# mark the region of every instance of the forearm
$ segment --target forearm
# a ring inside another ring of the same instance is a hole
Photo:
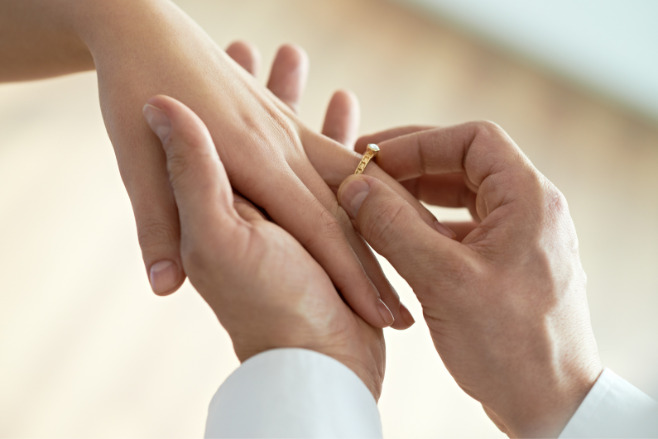
[[[213,44],[203,31],[185,14],[168,0],[0,0],[0,81],[18,81],[44,78],[93,69],[96,61],[119,65],[128,60],[133,69],[137,67],[134,61],[150,53],[163,53],[167,51],[188,50],[192,47],[200,49],[199,42]]]
[[[154,53],[158,54],[171,52],[175,55],[197,52],[197,48],[200,44],[215,47],[214,43],[194,21],[169,0],[87,0],[77,7],[76,13],[68,14],[67,18],[76,35],[85,43],[96,62],[129,63],[135,66],[137,60],[143,57],[148,59]]]
[[[0,82],[37,79],[93,69],[94,63],[87,47],[77,34],[73,25],[78,6],[83,2],[68,0],[0,0]]]

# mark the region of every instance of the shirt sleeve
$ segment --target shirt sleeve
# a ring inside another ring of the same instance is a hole
[[[605,369],[560,435],[560,438],[600,438],[623,437],[658,437],[658,403],[650,397],[608,369]]]
[[[352,370],[333,358],[313,351],[302,349],[274,349],[257,355],[244,362],[220,387],[210,403],[205,434],[206,438],[222,437],[241,438],[281,437],[294,438],[345,437],[382,438],[381,423],[375,399],[362,381]]]

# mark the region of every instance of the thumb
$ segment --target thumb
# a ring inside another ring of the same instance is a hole
[[[157,96],[150,99],[144,108],[144,115],[150,127],[161,140],[167,159],[167,170],[178,210],[181,230],[181,249],[184,266],[186,252],[193,251],[195,255],[204,258],[204,249],[221,248],[231,248],[235,229],[239,222],[239,217],[233,206],[233,192],[224,168],[219,158],[209,132],[198,116],[183,104],[167,96]]]
[[[435,220],[436,228],[432,227],[423,219],[415,208],[389,187],[378,179],[363,174],[348,177],[341,185],[338,191],[338,201],[354,221],[360,233],[376,252],[385,257],[408,283],[416,290],[420,290],[432,278],[438,267],[443,267],[443,261],[454,261],[454,253],[458,252],[458,243],[440,233],[442,226]]]

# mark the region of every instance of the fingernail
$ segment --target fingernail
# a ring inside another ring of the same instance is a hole
[[[146,104],[143,108],[143,113],[147,122],[156,135],[160,138],[161,142],[164,144],[171,131],[171,124],[169,119],[163,111],[156,107],[150,104]]]
[[[180,275],[178,265],[169,260],[163,260],[153,264],[149,271],[149,277],[152,289],[157,294],[166,294],[178,286]]]
[[[447,227],[437,220],[433,222],[433,226],[438,232],[449,238],[454,239],[457,237],[456,233]]]
[[[347,182],[343,185],[339,200],[341,205],[352,218],[356,218],[359,210],[370,189],[369,184],[361,178],[355,178],[352,180]]]
[[[385,303],[380,299],[377,304],[378,310],[385,324],[385,326],[391,326],[395,320],[393,315],[392,313]]]
[[[415,323],[415,320],[410,312],[406,306],[402,304],[400,304],[400,312],[399,314],[400,318],[405,324],[407,328],[411,326]]]

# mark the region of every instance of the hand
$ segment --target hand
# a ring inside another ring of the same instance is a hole
[[[358,143],[378,142],[382,150],[377,158],[380,166],[407,186],[421,200],[434,205],[470,208],[474,221],[450,225],[458,235],[456,241],[443,236],[419,217],[417,211],[378,179],[368,176],[349,177],[339,189],[339,202],[354,219],[358,229],[375,250],[387,258],[412,287],[420,302],[436,348],[448,370],[463,389],[482,404],[486,412],[499,428],[512,436],[557,436],[585,397],[602,370],[590,322],[586,294],[586,277],[579,259],[576,233],[563,195],[535,168],[503,130],[491,123],[470,123],[453,127],[408,133],[416,128],[397,129],[367,137]]]
[[[305,86],[308,70],[308,60],[304,50],[297,46],[285,44],[281,46],[278,50],[272,65],[267,87],[280,101],[285,103],[296,115]],[[349,150],[353,150],[357,138],[360,116],[359,104],[357,98],[351,93],[343,90],[339,90],[333,94],[326,111],[322,132],[323,135],[337,142]],[[242,41],[237,41],[227,47],[226,53],[247,72],[254,76],[258,76],[260,55],[256,47]]]
[[[385,362],[385,348],[381,329],[374,328],[358,316],[344,303],[324,270],[290,234],[265,218],[259,210],[243,198],[232,193],[231,186],[208,131],[201,120],[187,107],[169,97],[159,96],[149,100],[144,112],[154,132],[160,136],[167,156],[167,169],[177,205],[181,229],[181,249],[183,266],[193,285],[212,308],[231,337],[238,358],[243,361],[261,352],[278,347],[296,347],[314,350],[333,357],[351,368],[365,383],[377,400],[381,391]]]
[[[165,159],[157,140],[142,121],[139,112],[148,97],[160,93],[180,98],[205,121],[233,186],[237,191],[266,212],[268,216],[294,236],[324,268],[349,305],[368,322],[381,328],[394,322],[396,328],[407,328],[413,321],[383,274],[371,251],[354,230],[348,217],[338,205],[331,189],[355,169],[360,157],[333,141],[304,127],[291,109],[257,84],[250,75],[240,69],[199,29],[170,2],[132,2],[117,0],[97,10],[96,1],[86,11],[78,31],[92,52],[98,74],[101,104],[106,125],[116,153],[120,171],[133,205],[143,257],[156,293],[165,294],[176,290],[185,277],[180,258],[178,214],[164,168]],[[406,191],[373,165],[368,172],[385,180],[401,193]]]

